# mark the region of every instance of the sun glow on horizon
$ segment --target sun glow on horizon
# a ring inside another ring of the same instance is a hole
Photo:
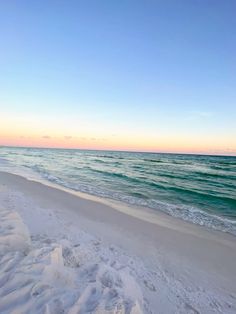
[[[173,2],[171,6],[164,1],[142,2],[138,3],[113,1],[103,3],[72,2],[69,6],[65,1],[55,6],[54,2],[33,2],[1,1],[0,6],[0,29],[2,30],[0,56],[0,108],[0,145],[17,146],[115,150],[236,155],[236,116],[235,57],[236,41],[232,29],[236,28],[235,12],[233,3],[227,5],[222,1],[210,3]]]
[[[30,115],[12,115],[10,116],[5,114],[3,121],[0,126],[0,145],[5,146],[37,147],[46,148],[90,149],[99,150],[139,151],[154,152],[187,153],[195,153],[227,155],[236,155],[236,147],[234,146],[234,138],[228,139],[218,137],[216,138],[209,137],[201,138],[186,134],[181,136],[169,134],[163,134],[141,133],[137,130],[132,130],[132,133],[128,130],[118,131],[114,129],[109,133],[106,129],[95,125],[85,124],[80,124],[76,123],[77,119],[72,117],[68,118],[47,118],[37,117]]]

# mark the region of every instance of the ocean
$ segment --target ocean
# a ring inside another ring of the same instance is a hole
[[[19,174],[35,180],[44,180],[65,187],[74,191],[78,191],[105,198],[116,200],[133,205],[150,208],[156,211],[161,211],[178,218],[197,224],[236,235],[236,157],[231,156],[213,156],[174,154],[128,152],[57,149],[20,148],[0,147],[0,171],[6,171]]]

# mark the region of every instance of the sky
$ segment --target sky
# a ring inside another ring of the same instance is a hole
[[[198,0],[101,1],[46,0],[38,1],[10,0],[0,2],[0,145],[17,146],[50,147],[166,152],[217,154],[236,155],[236,1]]]

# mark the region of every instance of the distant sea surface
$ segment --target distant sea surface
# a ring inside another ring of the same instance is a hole
[[[15,148],[1,147],[0,152],[0,170],[25,175],[49,181],[70,189],[143,207],[148,207],[191,222],[197,224],[202,225],[236,235],[236,157],[190,155],[123,152],[76,150],[56,149]]]

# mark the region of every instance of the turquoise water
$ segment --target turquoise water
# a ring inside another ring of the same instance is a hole
[[[162,211],[179,218],[224,231],[236,234],[236,157],[164,154],[94,151],[55,149],[9,148],[0,148],[0,170],[19,169],[23,172],[31,171],[43,179],[74,190],[141,206],[146,206],[155,210]]]

